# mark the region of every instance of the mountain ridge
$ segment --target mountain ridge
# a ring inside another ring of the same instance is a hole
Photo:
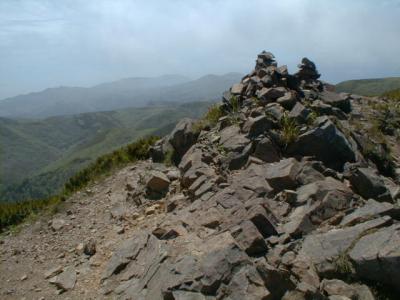
[[[167,101],[178,102],[189,102],[207,100],[205,101],[216,100],[216,93],[226,89],[236,81],[239,80],[242,75],[238,73],[229,73],[222,75],[214,75],[213,80],[213,84],[208,88],[210,81],[206,75],[195,80],[188,80],[188,78],[176,75],[170,75],[158,77],[138,77],[125,79],[101,84],[86,88],[82,87],[66,87],[52,88],[37,92],[5,99],[0,101],[0,116],[12,118],[42,118],[51,116],[113,110],[131,107],[138,107],[148,105],[150,102],[159,104]]]

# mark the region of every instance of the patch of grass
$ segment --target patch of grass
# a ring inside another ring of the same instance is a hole
[[[55,206],[61,201],[61,196],[55,196],[46,199],[38,200],[31,200],[22,202],[14,203],[0,203],[0,232],[6,228],[10,226],[15,225],[20,223],[28,217],[50,207]]]
[[[281,143],[286,147],[297,140],[299,135],[299,131],[300,131],[299,127],[294,119],[289,118],[287,114],[286,114],[282,117],[281,122]]]
[[[11,203],[0,202],[0,232],[11,226],[19,224],[27,218],[46,209],[53,213],[57,211],[58,204],[64,200],[73,193],[84,188],[97,179],[107,174],[111,171],[130,163],[149,158],[149,149],[155,142],[159,138],[152,136],[147,138],[142,138],[137,141],[119,149],[109,154],[104,155],[100,157],[94,162],[87,167],[71,177],[65,185],[63,191],[56,195],[43,199],[29,200],[21,202]]]
[[[149,158],[149,148],[159,139],[156,137],[149,137],[147,138],[143,138],[133,143],[119,149],[109,154],[104,155],[100,157],[93,163],[70,178],[65,185],[63,193],[67,195],[81,189],[102,175],[104,175],[117,168],[132,162]]]
[[[212,126],[216,125],[219,119],[225,115],[223,111],[220,106],[221,105],[215,104],[210,107],[207,112],[203,118],[204,119]]]
[[[175,156],[174,150],[170,149],[172,150],[167,151],[165,155],[163,163],[167,166],[169,167],[170,166],[174,165],[174,154]]]
[[[222,109],[220,105],[216,104],[213,105],[209,107],[209,108],[202,118],[195,123],[193,128],[194,132],[199,133],[208,126],[212,127],[216,125],[219,119],[225,115],[225,113]]]
[[[240,108],[240,103],[238,97],[234,96],[233,95],[230,99],[230,102],[231,112],[235,114],[239,112]]]
[[[350,261],[348,256],[346,252],[343,252],[339,254],[339,256],[335,259],[334,263],[335,269],[337,273],[345,277],[347,277],[351,275],[353,271],[352,267],[352,263]]]

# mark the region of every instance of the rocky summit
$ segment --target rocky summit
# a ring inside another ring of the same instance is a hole
[[[222,102],[211,108],[203,120],[183,119],[170,134],[157,142],[151,150],[152,160],[140,162],[125,168],[91,187],[74,195],[64,203],[64,208],[51,217],[44,218],[22,228],[21,232],[3,237],[1,243],[0,299],[66,299],[227,300],[374,299],[397,299],[400,294],[400,227],[399,144],[393,136],[371,134],[370,118],[380,115],[376,105],[387,100],[334,92],[330,85],[321,81],[316,65],[309,59],[303,58],[296,73],[291,75],[286,66],[279,66],[273,54],[265,51],[258,55],[255,69],[223,95]]]

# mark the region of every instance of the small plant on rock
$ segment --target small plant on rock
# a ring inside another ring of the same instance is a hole
[[[230,99],[231,112],[234,114],[237,114],[239,112],[240,108],[240,103],[238,97],[234,96],[233,95]]]
[[[296,141],[299,135],[300,130],[299,127],[294,119],[289,118],[287,114],[286,114],[282,117],[281,122],[281,140],[284,146],[286,147],[290,144]]]
[[[350,261],[346,252],[341,252],[334,262],[335,268],[337,273],[347,277],[352,274],[353,270],[352,269],[352,265]]]

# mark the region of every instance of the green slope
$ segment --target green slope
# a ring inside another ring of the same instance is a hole
[[[351,80],[342,82],[336,85],[336,91],[341,92],[346,92],[360,95],[371,96],[377,96],[389,91],[400,88],[400,77],[391,77],[389,78],[368,79],[356,80]]]
[[[36,121],[0,119],[0,139],[1,143],[0,154],[0,201],[10,201],[31,198],[42,198],[57,192],[68,178],[103,154],[108,153],[141,137],[154,134],[162,135],[170,131],[176,122],[185,117],[191,117],[196,118],[202,115],[210,105],[210,101],[179,105],[159,106],[152,106],[141,108],[133,108],[115,111],[82,114],[69,116],[54,117]]]

